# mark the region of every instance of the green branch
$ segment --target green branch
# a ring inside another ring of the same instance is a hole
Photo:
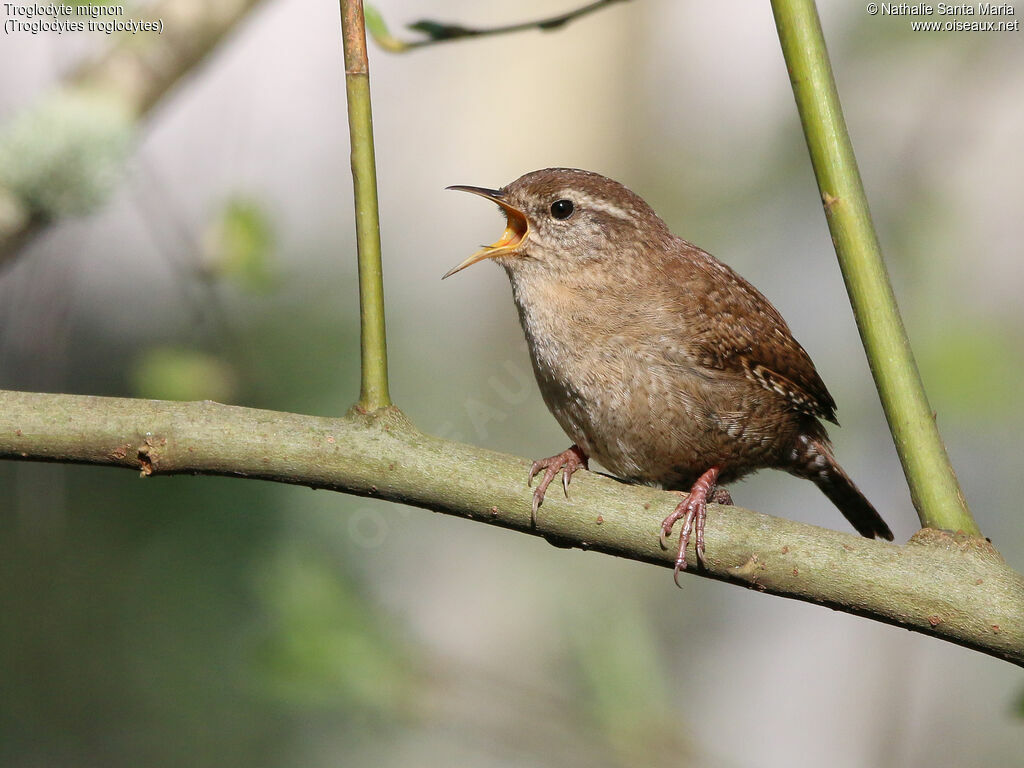
[[[530,461],[421,434],[394,408],[332,419],[221,405],[212,402],[184,403],[0,391],[0,458],[122,466],[146,475],[211,474],[277,481],[405,503],[546,538],[557,545],[577,547],[671,568],[675,553],[659,547],[660,520],[679,502],[676,494],[621,483],[595,473],[579,472],[573,479],[571,499],[550,493],[533,528],[531,524],[531,494],[525,483]],[[709,506],[705,568],[686,572],[820,605],[931,635],[1024,666],[1024,582],[985,540],[925,529],[903,547],[731,507]],[[677,594],[665,572],[666,596]]]
[[[574,20],[617,2],[623,2],[627,0],[598,0],[575,10],[539,20],[488,28],[471,28],[455,24],[424,20],[408,25],[409,29],[428,35],[424,40],[404,41],[396,38],[391,35],[381,15],[371,6],[367,7],[366,24],[376,43],[386,50],[395,53],[400,53],[440,43],[463,39],[512,33],[534,29],[545,31],[557,29]]]
[[[880,251],[832,73],[814,0],[771,0],[777,28],[832,237],[867,357],[922,526],[981,535],[969,510],[943,444],[920,377]]]
[[[389,394],[380,233],[368,66],[362,0],[341,0],[341,10],[355,211],[359,282],[361,345],[361,388],[358,408],[369,411],[389,406],[391,402]]]

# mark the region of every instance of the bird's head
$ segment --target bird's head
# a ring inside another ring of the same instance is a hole
[[[656,244],[669,233],[663,222],[641,198],[619,183],[596,173],[569,168],[550,168],[529,173],[500,189],[458,185],[447,188],[472,193],[494,201],[506,216],[506,229],[499,240],[483,248],[445,274],[446,278],[479,261],[492,258],[512,273],[525,268],[536,268],[555,271],[576,270],[598,262],[629,260]]]

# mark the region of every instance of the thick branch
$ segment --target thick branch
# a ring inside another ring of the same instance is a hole
[[[310,486],[401,502],[546,537],[557,544],[593,550],[668,567],[674,558],[657,544],[660,520],[677,504],[678,496],[648,488],[628,486],[592,473],[578,473],[573,480],[570,500],[550,492],[540,512],[537,529],[530,528],[530,494],[525,486],[526,460],[422,435],[395,408],[331,419],[205,403],[183,403],[0,391],[0,458],[84,463],[127,467],[147,475],[193,473],[248,477]],[[708,519],[706,568],[701,575],[819,604],[938,637],[1024,666],[1024,579],[1008,567],[987,541],[925,529],[903,547],[760,514],[742,508],[710,506]]]
[[[902,320],[882,256],[837,92],[814,0],[771,0],[779,35],[831,234],[867,357],[922,526],[981,535],[969,510],[936,425]]]

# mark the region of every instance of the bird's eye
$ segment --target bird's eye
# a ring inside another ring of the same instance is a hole
[[[574,213],[574,205],[572,201],[567,199],[561,199],[552,203],[550,210],[552,216],[556,219],[563,220],[568,218]]]

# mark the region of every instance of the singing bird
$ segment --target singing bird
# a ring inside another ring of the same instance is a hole
[[[815,483],[864,537],[894,538],[888,526],[836,461],[823,421],[835,422],[836,405],[810,359],[774,306],[744,278],[703,250],[673,234],[643,199],[618,182],[592,172],[566,168],[549,168],[528,173],[499,190],[463,185],[448,188],[484,196],[498,205],[507,219],[503,236],[446,273],[445,278],[477,262],[491,258],[506,270],[544,402],[574,444],[564,452],[533,463],[527,482],[544,473],[533,495],[533,521],[550,483],[561,470],[566,495],[571,475],[594,459],[623,481],[689,492],[661,525],[663,547],[677,521],[683,520],[673,577],[687,566],[687,545],[693,532],[698,563],[705,557],[704,528],[707,500],[732,503],[722,486],[762,468],[780,469]]]

